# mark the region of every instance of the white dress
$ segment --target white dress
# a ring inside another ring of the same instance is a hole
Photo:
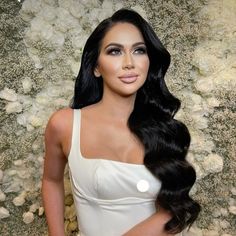
[[[68,161],[71,184],[80,232],[80,236],[120,236],[137,224],[144,220],[156,212],[155,205],[155,201],[157,194],[161,187],[161,182],[155,177],[151,173],[144,165],[124,163],[123,162],[101,159],[89,159],[82,156],[80,149],[80,139],[81,109],[74,109],[72,140],[70,153],[68,157]]]

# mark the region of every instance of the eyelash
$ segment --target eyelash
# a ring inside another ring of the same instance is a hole
[[[119,48],[111,48],[107,50],[107,54],[110,55],[120,55],[121,51],[121,49]],[[136,52],[138,51],[138,54],[146,54],[147,52],[146,48],[142,47],[138,47],[140,48],[137,48],[133,51]]]

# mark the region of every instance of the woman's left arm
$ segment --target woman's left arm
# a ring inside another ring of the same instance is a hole
[[[124,236],[169,236],[173,236],[174,234],[167,233],[164,229],[165,224],[171,219],[171,214],[164,210],[159,210],[159,211],[145,220],[131,228],[128,232],[121,236]]]

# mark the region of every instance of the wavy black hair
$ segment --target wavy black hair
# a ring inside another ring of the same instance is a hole
[[[103,85],[102,78],[96,78],[94,72],[100,51],[101,43],[105,35],[111,27],[118,23],[129,23],[137,27],[142,34],[145,42],[150,63],[147,77],[145,83],[137,92],[133,110],[128,120],[128,126],[132,133],[138,137],[145,147],[144,165],[162,182],[161,188],[156,200],[156,208],[160,207],[165,209],[171,213],[172,217],[165,225],[165,230],[171,233],[178,233],[187,227],[190,227],[197,217],[200,211],[200,205],[189,196],[189,192],[196,179],[196,173],[193,167],[186,161],[186,157],[190,143],[190,135],[186,126],[181,122],[173,118],[180,107],[180,101],[170,93],[164,80],[165,75],[170,63],[170,55],[161,42],[148,22],[141,17],[137,12],[127,9],[120,9],[109,18],[102,21],[93,32],[88,39],[84,48],[81,63],[81,67],[77,78],[75,84],[74,96],[71,103],[71,108],[76,109],[81,108],[98,102],[102,98],[103,90]]]

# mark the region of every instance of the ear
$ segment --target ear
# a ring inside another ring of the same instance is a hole
[[[100,71],[99,70],[97,65],[94,70],[94,73],[95,77],[100,77],[101,75]]]

